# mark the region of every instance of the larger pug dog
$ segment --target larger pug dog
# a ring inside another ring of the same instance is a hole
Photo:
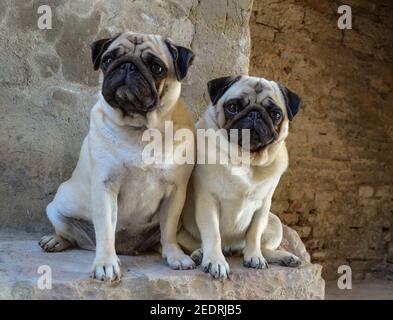
[[[195,264],[182,250],[177,243],[176,238],[179,217],[186,197],[186,189],[193,165],[179,165],[175,162],[146,165],[141,153],[148,142],[141,141],[145,130],[154,128],[164,132],[164,121],[173,121],[174,131],[184,128],[194,130],[193,117],[180,98],[181,86],[180,82],[186,75],[194,56],[191,50],[177,45],[161,36],[126,32],[115,37],[96,41],[92,45],[92,58],[95,70],[102,69],[102,88],[98,101],[90,113],[90,129],[83,143],[78,163],[70,179],[61,184],[53,200],[48,206],[46,212],[57,234],[41,238],[40,246],[48,252],[61,251],[73,246],[97,251],[91,272],[93,278],[110,281],[120,278],[118,254],[135,254],[161,244],[163,256],[171,268],[178,269],[190,269]],[[182,142],[173,141],[174,149],[182,146]]]
[[[241,163],[236,164],[230,161],[226,164],[196,164],[191,178],[186,202],[181,218],[182,226],[177,239],[185,250],[193,252],[192,257],[196,260],[201,260],[203,270],[210,273],[214,278],[227,278],[230,270],[224,255],[243,251],[244,266],[254,268],[266,268],[271,263],[289,266],[299,266],[300,259],[288,252],[278,249],[283,235],[282,225],[278,217],[270,212],[272,197],[281,177],[288,165],[288,157],[285,140],[288,135],[289,123],[297,113],[302,102],[297,95],[278,83],[261,78],[245,76],[216,78],[207,84],[212,103],[196,126],[199,129],[224,129],[224,133],[231,130],[240,131],[248,128],[250,140],[247,149],[243,143],[240,132],[236,141],[229,141],[243,152],[249,152],[249,170],[240,175],[233,175],[233,167],[245,165]],[[219,148],[223,151],[218,143],[200,148],[198,140],[198,153],[207,153],[208,148]]]

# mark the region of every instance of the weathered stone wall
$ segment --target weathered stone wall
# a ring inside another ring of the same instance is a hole
[[[197,56],[184,87],[184,97],[195,114],[201,114],[208,98],[202,94],[206,89],[206,81],[224,74],[247,73],[249,61],[249,31],[248,24],[253,0],[135,0],[86,0],[80,1],[66,0],[36,1],[14,0],[1,0],[0,5],[0,225],[27,229],[48,226],[44,211],[46,205],[52,198],[60,182],[69,178],[77,160],[82,140],[88,129],[88,113],[95,102],[98,89],[98,72],[94,72],[90,60],[90,44],[96,39],[126,30],[148,33],[159,33],[170,37],[180,44],[191,47]],[[37,26],[37,9],[40,4],[50,4],[53,15],[53,30],[39,30]]]
[[[393,3],[388,0],[376,1],[350,0],[342,1],[352,7],[353,19],[353,29],[344,31],[337,29],[337,2],[324,0],[255,0],[251,22],[252,51],[250,73],[280,81],[303,97],[305,106],[292,125],[288,145],[290,157],[290,166],[275,195],[273,209],[288,224],[298,231],[311,252],[313,261],[322,262],[327,277],[337,277],[338,265],[348,264],[352,267],[355,277],[362,278],[368,273],[382,271],[389,244],[392,244],[393,204],[393,31]],[[393,249],[389,258],[393,264]]]
[[[392,28],[393,8],[389,0],[381,0],[376,4],[363,0],[346,0],[353,7],[354,29],[345,31],[337,29],[337,2],[324,0],[255,0],[251,26],[253,43],[251,73],[281,81],[302,96],[306,104],[291,127],[292,134],[289,138],[290,166],[275,196],[274,209],[286,223],[298,230],[312,254],[313,261],[323,262],[327,275],[334,276],[339,264],[349,264],[354,268],[356,277],[363,277],[368,271],[380,271],[385,265],[393,273],[393,267],[384,261],[393,263],[392,223],[393,161],[393,113],[392,102],[393,32]],[[149,33],[161,33],[186,46],[191,46],[197,56],[183,89],[184,97],[196,115],[201,114],[208,99],[205,90],[207,80],[221,75],[247,73],[249,49],[248,21],[252,0],[135,0],[86,0],[82,1],[62,0],[43,1],[1,0],[0,8],[0,226],[19,227],[27,230],[48,226],[44,211],[61,181],[69,177],[76,162],[82,139],[88,128],[88,114],[98,91],[98,73],[93,71],[90,61],[89,44],[95,39],[127,29]],[[53,10],[53,30],[37,29],[37,9],[40,4],[50,4]],[[390,256],[386,258],[390,242]]]

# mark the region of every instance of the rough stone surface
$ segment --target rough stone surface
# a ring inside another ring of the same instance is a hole
[[[289,268],[272,266],[266,270],[256,270],[243,268],[241,258],[233,258],[229,259],[232,272],[231,279],[224,282],[214,280],[200,270],[184,271],[175,271],[166,266],[161,258],[157,254],[135,257],[121,257],[123,277],[120,284],[116,283],[111,285],[88,279],[90,267],[94,257],[94,252],[78,250],[72,250],[59,253],[44,253],[37,244],[38,235],[4,232],[0,235],[0,299],[323,299],[325,282],[321,277],[321,266],[317,265],[306,264],[299,268]],[[52,275],[52,290],[42,290],[38,288],[38,280],[43,274],[38,272],[38,268],[43,265],[50,266]]]
[[[273,201],[273,210],[287,224],[297,230],[311,253],[312,260],[323,264],[326,277],[337,279],[337,267],[343,264],[351,265],[354,278],[364,278],[370,273],[383,275],[383,262],[388,252],[388,243],[392,248],[393,216],[392,206],[393,194],[393,39],[393,3],[388,0],[382,0],[377,2],[352,0],[343,2],[352,7],[353,29],[344,31],[337,28],[337,6],[341,2],[324,0],[255,0],[251,22],[252,51],[250,73],[256,75],[280,81],[302,97],[306,104],[291,126],[288,144],[290,163],[288,172],[283,176]],[[385,264],[393,275],[393,262]]]
[[[49,226],[44,211],[61,182],[69,178],[77,160],[82,140],[88,130],[88,114],[97,97],[99,73],[93,70],[90,58],[90,45],[94,40],[125,30],[148,33],[159,33],[170,37],[179,44],[190,47],[195,51],[196,59],[183,88],[184,97],[195,115],[201,114],[207,102],[206,83],[212,78],[234,73],[247,73],[249,61],[249,17],[251,12],[252,0],[154,0],[148,1],[142,0],[128,1],[86,0],[82,1],[62,0],[49,1],[53,14],[51,30],[40,30],[37,26],[38,15],[37,10],[39,5],[49,3],[43,0],[1,0],[0,7],[0,207],[0,225],[13,226],[30,230]]]

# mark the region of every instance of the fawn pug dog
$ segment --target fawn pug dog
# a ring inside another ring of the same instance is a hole
[[[70,179],[61,184],[53,200],[47,207],[47,215],[55,230],[55,234],[43,237],[39,244],[47,252],[61,251],[73,246],[96,251],[91,276],[96,279],[111,281],[121,278],[117,254],[137,254],[161,244],[162,254],[169,266],[175,269],[192,269],[195,263],[182,251],[176,240],[178,221],[185,201],[187,184],[193,168],[193,164],[157,163],[146,165],[142,157],[142,152],[147,143],[141,139],[145,130],[156,129],[163,133],[165,121],[173,121],[173,131],[184,128],[194,130],[193,117],[180,98],[182,80],[186,75],[194,56],[191,50],[177,45],[161,36],[125,32],[115,37],[96,41],[92,45],[92,58],[95,70],[101,69],[102,87],[98,101],[90,113],[90,129],[83,143],[78,163]],[[184,147],[182,142],[173,141],[173,150]]]
[[[297,113],[301,104],[300,98],[294,93],[278,83],[261,78],[245,76],[217,78],[208,83],[208,90],[212,102],[201,119],[196,125],[197,129],[211,129],[224,131],[249,129],[249,144],[245,144],[239,131],[237,141],[231,141],[240,152],[248,153],[249,165],[248,171],[241,175],[233,175],[233,169],[244,164],[234,164],[230,161],[226,164],[196,164],[189,185],[186,203],[181,216],[182,227],[178,235],[178,241],[185,250],[193,252],[192,257],[196,262],[201,263],[203,271],[210,273],[215,278],[227,278],[230,268],[224,256],[236,252],[243,252],[245,266],[252,268],[267,268],[269,263],[297,267],[300,263],[299,258],[288,252],[278,249],[283,235],[282,225],[278,217],[270,212],[272,197],[281,177],[288,165],[288,157],[285,140],[288,135],[289,123]],[[217,144],[200,147],[198,142],[198,153],[207,153],[211,147],[213,152],[222,147]]]

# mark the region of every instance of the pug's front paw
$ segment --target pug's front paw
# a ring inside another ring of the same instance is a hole
[[[244,257],[243,264],[245,267],[259,269],[267,269],[268,267],[268,263],[264,257],[263,256],[260,250],[250,250],[249,253],[246,249],[244,252]]]
[[[91,271],[91,278],[103,281],[111,282],[113,281],[120,280],[121,275],[120,268],[120,262],[117,256],[109,256],[102,258],[96,258],[92,266]]]
[[[193,260],[181,250],[181,248],[177,245],[169,245],[164,248],[163,246],[163,249],[162,254],[164,259],[166,259],[167,263],[172,269],[179,270],[188,270],[193,269],[195,268],[195,264]]]
[[[206,273],[210,273],[213,278],[218,279],[225,279],[229,278],[230,273],[230,269],[228,264],[223,254],[221,252],[220,254],[208,255],[204,255],[203,258],[201,266],[202,270]]]
[[[243,264],[245,267],[259,269],[266,269],[268,268],[268,264],[265,258],[261,255],[259,256],[255,256],[247,258],[244,258]]]

